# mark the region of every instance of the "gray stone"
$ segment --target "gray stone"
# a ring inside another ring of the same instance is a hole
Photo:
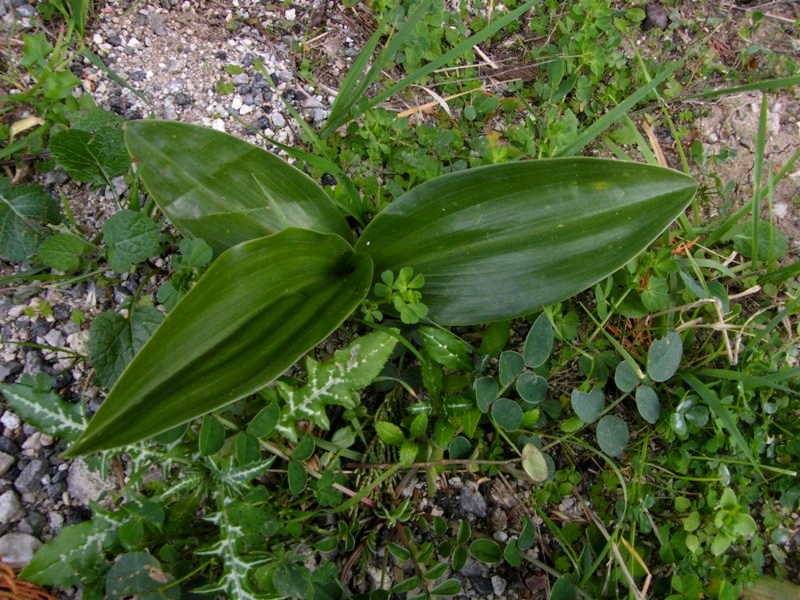
[[[34,553],[42,546],[42,542],[32,535],[23,533],[8,533],[0,538],[0,556],[2,556],[2,561],[15,569],[20,569],[29,563]]]
[[[8,378],[18,373],[22,370],[22,366],[19,362],[15,361],[12,361],[4,363],[0,363],[0,382],[4,381]]]
[[[0,451],[0,476],[4,475],[11,467],[15,461],[14,457],[4,452]]]
[[[0,496],[0,522],[9,523],[18,521],[25,516],[25,511],[20,503],[19,499],[13,490],[8,490]]]
[[[8,454],[13,455],[19,454],[20,451],[19,446],[10,439],[6,437],[0,437],[0,451]]]
[[[504,595],[506,590],[507,582],[501,577],[496,575],[491,577],[491,584],[495,595],[501,597],[505,597]]]
[[[284,117],[279,113],[274,113],[271,118],[272,122],[274,126],[279,128],[284,127],[286,123]]]
[[[34,511],[28,511],[27,516],[18,523],[18,531],[21,533],[28,533],[38,538],[43,533],[44,529],[48,522],[47,517],[41,513]]]
[[[12,411],[6,410],[0,418],[0,423],[8,430],[15,430],[21,425],[21,421],[19,417]]]
[[[22,17],[27,17],[29,18],[35,16],[36,10],[32,5],[24,4],[17,7],[16,10],[17,14]]]
[[[476,517],[484,518],[487,514],[487,504],[482,494],[476,489],[469,485],[466,485],[462,490],[459,499],[461,508],[466,512],[478,516]]]
[[[104,481],[95,473],[91,471],[83,460],[77,459],[71,464],[67,478],[67,487],[70,497],[82,504],[86,506],[95,501],[100,497],[103,492],[113,491],[113,485]]]
[[[46,473],[48,469],[48,465],[46,461],[39,459],[33,459],[29,464],[24,467],[14,482],[14,486],[20,494],[34,494],[42,488],[42,478]]]

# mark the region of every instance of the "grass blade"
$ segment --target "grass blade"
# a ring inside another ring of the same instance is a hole
[[[738,86],[703,92],[689,96],[687,99],[705,98],[705,99],[751,91],[763,91],[781,89],[794,87],[800,85],[800,75],[791,77],[765,80]]]

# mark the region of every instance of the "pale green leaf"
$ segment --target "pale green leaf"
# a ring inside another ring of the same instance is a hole
[[[387,445],[399,445],[403,443],[406,438],[401,428],[393,423],[385,421],[379,421],[374,424],[375,430],[379,438]]]
[[[571,395],[571,404],[577,416],[585,423],[592,423],[598,419],[602,413],[605,405],[605,396],[600,388],[596,388],[587,393],[573,388]]]
[[[542,313],[534,322],[526,338],[523,354],[525,359],[525,363],[528,367],[535,368],[540,366],[545,363],[552,350],[554,339],[554,335],[552,326],[546,314]]]
[[[627,425],[623,419],[613,415],[605,415],[597,424],[596,432],[598,443],[602,451],[613,457],[618,457],[623,453],[628,444],[629,438],[629,433]]]
[[[123,273],[127,272],[131,266],[147,259],[157,254],[160,250],[160,235],[158,225],[142,213],[129,210],[123,210],[112,215],[103,227],[103,234],[108,250],[109,263],[114,270]]]
[[[533,481],[538,482],[545,481],[548,477],[548,470],[547,463],[543,454],[539,448],[532,443],[528,443],[523,447],[521,460],[523,468]]]
[[[642,385],[636,389],[636,393],[635,397],[638,411],[641,416],[649,423],[653,424],[657,423],[660,415],[661,408],[659,399],[656,393],[650,386]]]
[[[647,367],[647,373],[653,381],[660,382],[666,381],[672,377],[677,371],[682,357],[683,349],[681,338],[679,334],[674,331],[670,331],[665,337],[653,342],[648,352]]]

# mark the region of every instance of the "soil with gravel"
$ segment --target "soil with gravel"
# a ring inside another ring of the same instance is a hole
[[[267,138],[290,145],[299,139],[297,127],[283,102],[288,102],[313,126],[324,122],[339,82],[370,32],[369,14],[346,10],[337,2],[306,0],[284,3],[250,0],[186,2],[171,0],[133,2],[114,0],[98,4],[87,38],[89,46],[126,85],[119,85],[86,60],[72,67],[98,105],[130,119],[156,117],[206,125],[274,150]],[[102,288],[89,281],[57,287],[17,287],[0,291],[0,382],[14,383],[24,374],[49,373],[56,391],[66,399],[84,398],[92,409],[102,400],[102,391],[93,386],[91,367],[56,348],[87,355],[88,327],[101,310],[116,310],[135,293],[141,282],[134,276],[125,276],[111,288]],[[88,518],[89,505],[118,482],[100,480],[81,460],[65,462],[58,458],[64,444],[34,429],[0,402],[0,554],[9,565],[24,566],[34,551],[66,525]],[[760,94],[748,93],[705,102],[695,128],[710,155],[733,149],[732,158],[714,167],[723,180],[733,182],[733,200],[741,205],[750,196]],[[435,499],[427,501],[421,493],[422,509],[451,518],[465,517],[501,542],[518,528],[519,508],[530,491],[520,482],[498,478],[478,486],[467,478],[455,477],[443,481]],[[782,165],[800,145],[800,105],[795,94],[783,92],[770,95],[766,157],[772,167]],[[92,235],[118,207],[110,190],[93,191],[69,181],[64,174],[56,171],[44,175],[42,182],[49,190],[62,192],[81,226]],[[541,597],[546,583],[534,575],[526,579],[470,561],[465,570],[467,596],[483,598]],[[774,189],[773,212],[789,241],[795,257],[800,256],[800,216],[797,171]],[[24,31],[34,28],[35,8],[22,0],[1,0],[0,19],[7,30]],[[298,53],[314,52],[323,71],[313,85],[298,76]],[[14,273],[20,266],[0,263],[0,276]],[[156,284],[151,282],[140,291],[155,301]],[[165,259],[151,260],[153,269],[167,273]],[[574,504],[561,506],[563,515],[580,512]],[[124,199],[128,191],[120,179],[115,191]],[[84,317],[80,326],[73,317],[75,311]]]

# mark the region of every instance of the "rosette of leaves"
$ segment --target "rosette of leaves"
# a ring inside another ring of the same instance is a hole
[[[125,125],[126,143],[147,189],[171,223],[188,236],[206,239],[218,256],[205,274],[174,308],[123,373],[77,443],[67,451],[72,456],[133,443],[235,401],[265,386],[341,325],[353,313],[385,271],[400,273],[405,266],[424,277],[423,295],[428,319],[441,325],[470,325],[512,318],[573,295],[609,275],[647,247],[691,201],[697,186],[692,178],[665,168],[592,158],[567,158],[499,164],[444,175],[410,190],[377,215],[356,242],[340,210],[314,181],[275,155],[229,135],[205,128],[172,122],[140,121]]]

